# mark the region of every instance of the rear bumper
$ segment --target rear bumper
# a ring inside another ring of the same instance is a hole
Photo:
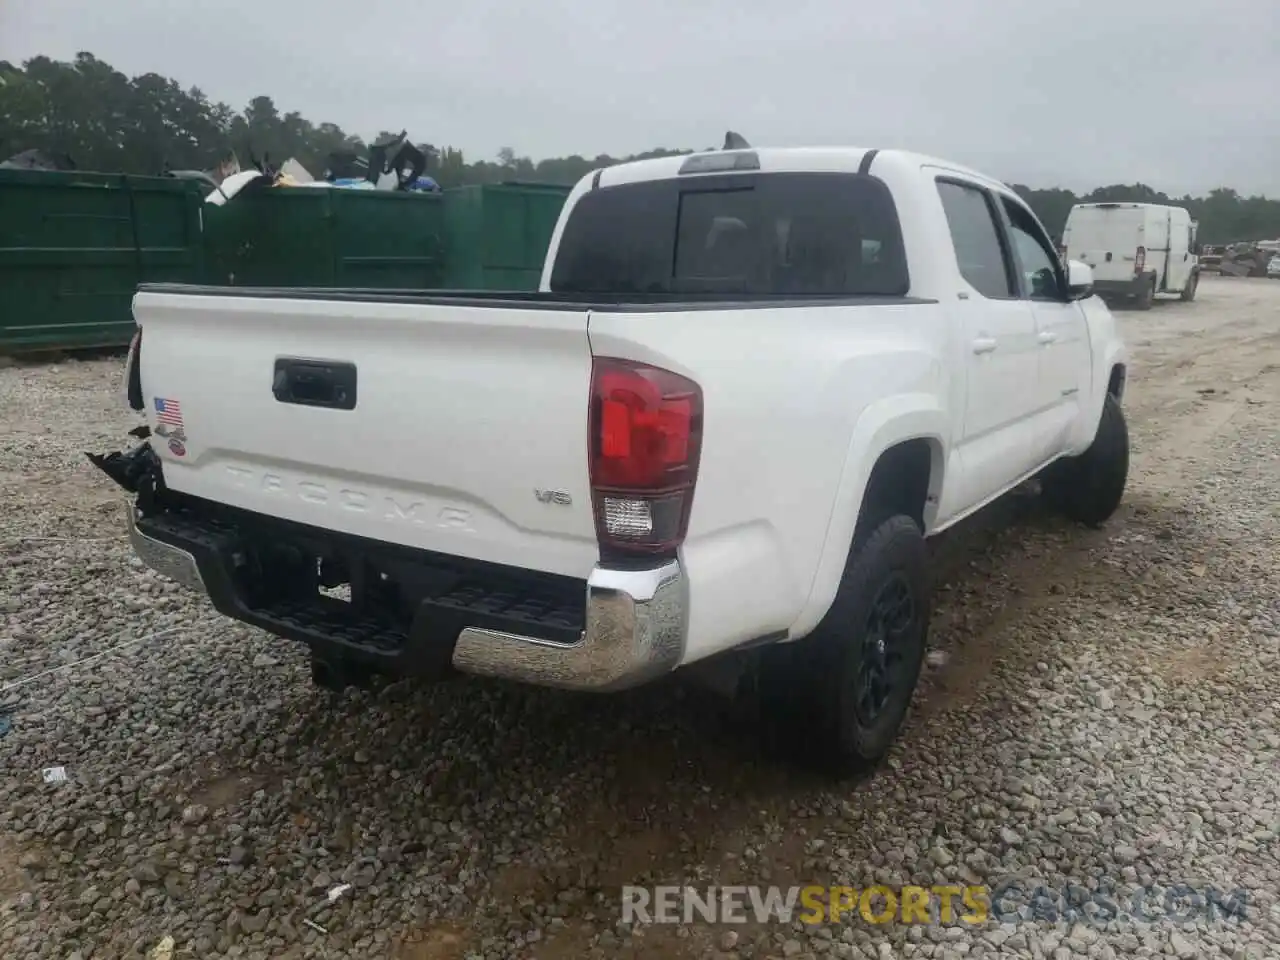
[[[1104,297],[1135,297],[1140,295],[1156,276],[1155,271],[1145,271],[1128,279],[1120,280],[1102,279],[1094,281],[1094,292]]]
[[[127,507],[127,528],[134,552],[144,564],[188,588],[206,594],[220,613],[306,645],[322,660],[358,663],[378,672],[401,676],[446,673],[449,665],[462,672],[566,689],[608,691],[636,686],[673,670],[684,657],[687,616],[687,583],[678,560],[639,570],[596,567],[585,582],[511,571],[509,576],[489,570],[448,571],[448,559],[368,541],[343,546],[386,562],[388,570],[404,570],[421,561],[417,575],[444,577],[445,586],[418,596],[399,620],[319,596],[318,589],[295,584],[289,596],[264,595],[258,588],[269,576],[255,573],[248,541],[242,536],[243,517],[207,516],[198,511],[140,517],[132,502]],[[275,521],[271,534],[309,544],[326,539],[326,532]]]

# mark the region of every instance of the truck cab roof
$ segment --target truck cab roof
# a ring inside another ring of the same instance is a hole
[[[750,170],[762,172],[813,173],[869,173],[873,163],[878,172],[887,168],[915,173],[924,165],[944,169],[994,188],[1013,193],[1009,186],[975,170],[927,155],[904,150],[871,148],[852,146],[820,146],[816,147],[775,147],[704,151],[698,153],[633,161],[601,169],[588,176],[595,188],[652,180],[701,175],[697,172],[681,174],[681,169],[694,158],[722,158],[736,156],[752,156],[755,162]],[[723,168],[718,170],[707,169],[706,173],[726,172]]]
[[[1078,203],[1074,205],[1078,209],[1140,209],[1163,210],[1184,210],[1187,208],[1174,204],[1161,204],[1137,202],[1095,202],[1093,203]]]

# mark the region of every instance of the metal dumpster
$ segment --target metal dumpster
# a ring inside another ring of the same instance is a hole
[[[139,283],[161,281],[243,286],[363,287],[367,288],[529,290],[537,287],[547,246],[570,187],[556,184],[512,183],[460,187],[440,194],[389,192],[317,187],[270,188],[240,195],[221,206],[203,203],[207,185],[178,179],[32,171],[0,171],[0,353],[122,345],[132,336],[131,299]]]
[[[201,233],[201,191],[198,185],[167,178],[24,170],[0,170],[0,354],[127,344],[133,333],[131,300],[140,282],[199,282],[203,277]]]
[[[550,239],[571,187],[559,184],[509,182],[453,188],[444,192],[444,209],[448,235],[446,285],[452,289],[502,290],[533,290],[537,288]]]
[[[283,286],[401,288],[429,288],[443,285],[445,256],[443,231],[442,198],[439,194],[386,192],[317,187],[277,187],[237,196],[223,206],[205,205],[204,214],[207,283],[241,286]]]

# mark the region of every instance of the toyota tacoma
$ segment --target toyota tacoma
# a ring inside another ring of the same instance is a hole
[[[91,459],[130,493],[126,522],[135,552],[149,566],[207,595],[219,612],[308,647],[316,681],[337,687],[375,675],[438,676],[458,671],[574,690],[615,691],[706,663],[737,663],[773,716],[798,727],[838,772],[881,759],[903,724],[926,650],[930,603],[926,541],[1032,477],[1069,518],[1100,525],[1119,507],[1127,477],[1126,349],[1084,263],[1062,261],[1037,217],[1007,185],[962,166],[909,152],[853,148],[753,149],[748,147],[620,164],[588,174],[569,194],[550,243],[539,291],[524,293],[142,286],[133,304],[138,328],[125,374],[129,404],[148,418],[134,449]]]

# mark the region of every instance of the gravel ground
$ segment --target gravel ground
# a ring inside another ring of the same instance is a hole
[[[908,729],[886,768],[863,783],[836,788],[797,772],[717,706],[673,683],[606,699],[469,681],[332,695],[311,688],[302,651],[215,616],[206,603],[139,567],[120,536],[121,496],[79,453],[120,448],[134,420],[120,408],[118,359],[0,368],[0,705],[13,704],[12,731],[0,738],[0,957],[139,957],[170,936],[175,956],[452,958],[701,957],[1280,957],[1280,552],[1280,283],[1209,279],[1196,302],[1119,315],[1135,356],[1127,405],[1135,453],[1131,486],[1123,512],[1105,531],[1075,529],[1044,515],[1031,500],[1011,498],[937,544],[940,590],[930,667]],[[1243,922],[1058,916],[1024,896],[1019,922],[930,926],[620,926],[617,890],[622,883],[994,884],[1013,876],[1024,890],[1118,885],[1121,904],[1136,887],[1247,890]],[[133,646],[12,688],[14,682],[133,641]],[[43,784],[41,768],[65,765],[67,782]],[[332,904],[326,891],[351,884]]]

